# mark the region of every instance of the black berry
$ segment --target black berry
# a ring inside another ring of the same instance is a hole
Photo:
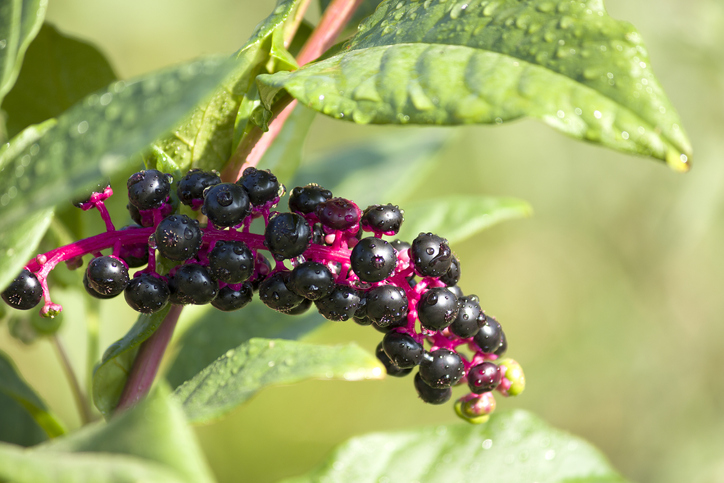
[[[179,182],[177,188],[177,194],[180,202],[188,206],[193,206],[195,202],[200,203],[204,198],[203,194],[205,189],[209,187],[222,183],[220,177],[215,172],[206,172],[199,169],[191,169]]]
[[[501,341],[499,346],[497,350],[493,353],[499,357],[502,357],[505,353],[507,350],[507,339],[505,334],[503,330],[501,328]]]
[[[474,341],[483,353],[493,353],[500,348],[502,334],[502,328],[495,318],[491,316],[486,316],[485,322],[480,329],[474,336]]]
[[[410,250],[410,256],[415,267],[416,272],[422,276],[439,277],[444,275],[449,269],[452,263],[453,255],[445,239],[431,233],[421,233],[412,243]]]
[[[260,285],[272,272],[272,267],[268,259],[259,251],[257,251],[255,259],[255,271],[250,280],[252,287],[254,291],[258,291]]]
[[[86,272],[89,285],[94,290],[100,294],[110,296],[114,296],[119,294],[124,291],[129,282],[129,278],[128,269],[122,261],[112,256],[102,256],[95,258],[89,262]]]
[[[341,285],[336,285],[330,294],[315,301],[315,305],[322,316],[329,320],[338,321],[344,321],[348,320],[354,316],[361,303],[361,298],[357,291],[352,287]]]
[[[382,326],[372,321],[372,326],[378,331],[382,333],[388,333],[392,331],[397,328],[405,328],[408,324],[408,318],[405,316],[397,320],[392,322],[388,325]]]
[[[254,261],[255,255],[244,242],[235,240],[223,241],[223,240],[215,243],[214,247],[208,255],[209,265],[209,269],[214,277],[218,280],[230,284],[237,284],[246,281],[252,275],[254,268]]]
[[[41,284],[34,274],[25,268],[10,284],[2,293],[3,300],[10,306],[16,309],[25,310],[31,309],[39,303],[43,296]]]
[[[273,200],[279,196],[280,189],[280,185],[276,177],[268,170],[259,170],[253,167],[245,168],[242,177],[236,182],[245,188],[248,193],[251,203],[255,206],[261,206]]]
[[[152,216],[147,215],[143,216],[140,212],[138,208],[133,205],[129,203],[126,206],[133,221],[140,226],[149,227],[153,226],[153,220]]]
[[[146,210],[160,207],[169,195],[171,186],[169,176],[157,170],[152,169],[138,172],[130,176],[127,182],[128,194],[128,198],[130,203],[140,210]]]
[[[419,397],[425,402],[430,404],[437,405],[443,404],[451,398],[452,392],[451,388],[434,388],[427,385],[418,372],[414,379],[414,385]]]
[[[202,243],[202,233],[197,220],[192,219],[186,215],[171,215],[162,220],[155,229],[155,240],[158,251],[161,255],[170,260],[181,261],[190,259],[196,255]]]
[[[485,320],[485,317],[477,301],[477,297],[462,297],[459,301],[459,309],[455,318],[449,327],[451,332],[461,338],[468,338],[473,336],[478,332]]]
[[[159,311],[167,304],[170,295],[170,291],[166,282],[149,274],[144,273],[130,281],[124,292],[125,299],[130,307],[139,312],[146,314],[150,314]]]
[[[309,247],[312,235],[310,226],[302,216],[295,213],[280,213],[270,219],[265,231],[265,243],[270,252],[278,259],[286,259],[296,257],[300,255]]]
[[[294,268],[291,273],[288,285],[291,290],[303,297],[310,300],[316,300],[329,294],[334,287],[334,276],[324,264],[313,261],[309,261],[301,264]]]
[[[323,226],[332,230],[347,230],[358,224],[361,216],[361,211],[357,205],[349,200],[341,198],[333,198],[317,205],[316,209],[316,213]]]
[[[372,231],[378,233],[382,233],[390,235],[395,234],[399,231],[401,225],[404,220],[403,212],[397,205],[388,204],[386,205],[374,205],[370,206],[364,210],[361,220],[361,226],[367,231]]]
[[[218,283],[212,276],[205,266],[193,263],[180,265],[173,276],[169,279],[170,301],[175,304],[187,304],[202,305],[210,302],[217,296],[218,290]]]
[[[365,294],[366,304],[366,316],[379,327],[384,327],[389,325],[396,321],[406,317],[408,313],[409,306],[407,297],[403,289],[392,285],[385,285],[373,288]]]
[[[149,255],[147,242],[131,245],[123,245],[118,253],[119,258],[123,260],[129,268],[138,268],[147,264]],[[123,231],[131,229],[136,229],[143,228],[139,225],[128,225],[119,229],[119,231]]]
[[[439,349],[425,355],[420,364],[420,375],[424,381],[431,387],[440,389],[450,387],[458,382],[464,374],[464,366],[461,357],[455,352],[448,349]]]
[[[287,288],[287,282],[289,278],[290,272],[278,272],[273,274],[262,282],[259,287],[259,296],[261,301],[270,308],[282,312],[286,312],[292,309],[298,305],[303,301],[303,297],[295,293]]]
[[[446,287],[454,294],[455,294],[458,299],[462,298],[464,295],[462,290],[459,286],[455,285],[451,286]]]
[[[411,247],[410,243],[397,239],[396,239],[389,243],[393,246],[393,248],[399,253],[401,253],[407,250]]]
[[[423,327],[430,330],[441,330],[449,326],[456,318],[458,311],[458,302],[457,298],[451,291],[446,288],[435,287],[427,290],[420,298],[417,308],[420,321]]]
[[[202,211],[216,227],[231,227],[240,224],[251,212],[251,206],[248,194],[242,186],[232,183],[222,183],[209,188],[204,194],[204,201]]]
[[[356,275],[363,281],[372,283],[381,281],[392,275],[396,266],[397,260],[396,253],[392,246],[384,240],[373,237],[368,237],[361,240],[356,244],[352,251],[350,258],[352,268]]]
[[[383,348],[383,344],[381,341],[376,348],[376,355],[380,362],[385,366],[387,374],[394,377],[403,377],[407,375],[412,371],[412,367],[404,369],[396,365],[385,352]]]
[[[499,384],[502,378],[499,368],[499,366],[491,362],[486,361],[471,368],[470,369],[467,375],[469,388],[473,393],[480,394],[494,390]]]
[[[423,345],[416,341],[410,335],[398,332],[389,332],[384,337],[382,343],[384,351],[394,363],[396,365],[401,368],[411,368],[421,363],[424,352]]]
[[[83,279],[83,284],[85,289],[88,294],[95,298],[102,299],[109,299],[115,297],[120,294],[117,293],[112,295],[105,295],[98,292],[89,285],[88,279],[87,272],[84,272]]]
[[[448,286],[455,286],[459,282],[461,274],[461,270],[460,263],[457,257],[453,256],[450,267],[444,275],[440,276],[440,281],[444,283]]]
[[[316,184],[309,184],[303,187],[296,187],[291,191],[289,199],[289,207],[291,211],[304,214],[314,213],[318,205],[323,202],[332,198],[332,192]]]
[[[290,315],[300,315],[306,313],[310,309],[313,304],[313,301],[308,299],[303,299],[301,303],[295,307],[289,310],[284,312],[285,314]]]
[[[228,285],[220,289],[216,298],[211,301],[211,305],[220,310],[225,311],[232,311],[240,309],[247,305],[252,300],[253,290],[251,283],[245,282],[237,289],[230,285]]]

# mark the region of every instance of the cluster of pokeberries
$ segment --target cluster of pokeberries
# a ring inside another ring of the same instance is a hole
[[[413,383],[421,400],[438,405],[450,400],[452,387],[466,382],[471,392],[456,402],[456,412],[470,422],[484,422],[496,406],[491,391],[517,396],[524,389],[524,374],[513,359],[501,359],[507,348],[505,333],[496,319],[484,313],[476,295],[465,295],[457,285],[462,267],[443,237],[422,232],[410,243],[400,240],[386,241],[383,237],[395,237],[404,221],[402,209],[392,204],[370,206],[363,210],[350,200],[334,197],[332,192],[316,184],[293,188],[288,197],[289,212],[273,211],[286,191],[271,172],[248,167],[236,183],[223,183],[217,173],[192,169],[177,183],[174,194],[172,176],[150,169],[133,174],[127,181],[129,213],[135,224],[115,229],[103,201],[114,193],[106,182],[74,204],[84,210],[98,209],[106,225],[106,232],[36,256],[1,295],[12,308],[29,310],[44,300],[41,315],[54,317],[62,308],[51,301],[47,284],[48,273],[62,261],[72,270],[83,266],[82,256],[91,254],[82,282],[90,295],[104,300],[123,294],[129,306],[143,314],[152,314],[171,304],[210,304],[222,311],[236,311],[251,302],[254,292],[267,307],[288,314],[304,314],[313,304],[322,316],[333,321],[353,320],[360,325],[370,325],[385,334],[375,353],[391,376],[402,377],[419,367]],[[179,202],[204,214],[206,223],[179,213]],[[166,273],[158,273],[157,256],[178,263]],[[264,219],[264,234],[251,232],[253,219]],[[128,269],[142,268],[132,275]]]

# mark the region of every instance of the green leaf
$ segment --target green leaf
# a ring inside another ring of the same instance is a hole
[[[18,373],[13,363],[7,354],[0,350],[0,394],[10,398],[19,406],[2,406],[3,418],[7,418],[11,415],[7,412],[13,407],[30,415],[38,426],[44,430],[48,437],[52,438],[63,434],[65,431],[62,425],[46,406],[36,393]],[[21,438],[25,435],[12,435],[8,433],[11,428],[1,425],[0,430],[0,439],[4,441],[13,441],[7,436],[16,436]],[[17,411],[15,415],[21,417],[21,412]]]
[[[14,87],[8,94],[2,106],[7,115],[7,125],[8,135],[12,137],[26,127],[58,116],[87,95],[113,82],[116,78],[110,65],[103,55],[93,46],[85,42],[63,35],[51,25],[45,23],[28,49],[22,68]]]
[[[48,228],[53,218],[53,208],[37,210],[24,219],[10,225],[3,225],[4,229],[0,233],[0,287],[3,291],[22,269],[34,252]],[[0,173],[5,172],[3,176],[8,177],[11,172],[9,166],[12,160],[34,143],[55,125],[55,121],[49,121],[40,125],[29,127],[0,149]],[[21,172],[25,169],[22,163],[15,167],[15,173]]]
[[[140,315],[136,322],[124,337],[109,346],[106,350],[99,365],[95,368],[92,380],[93,403],[104,416],[108,417],[116,407],[121,395],[140,345],[152,335],[161,324],[172,306],[167,305],[163,310],[151,315]]]
[[[447,239],[449,243],[457,243],[469,238],[485,228],[505,220],[530,216],[533,210],[527,202],[512,198],[497,198],[473,195],[452,195],[441,198],[433,198],[406,204],[404,216],[405,220],[397,237],[403,240],[412,241],[420,232],[433,232]]]
[[[20,70],[25,52],[42,25],[47,7],[47,0],[4,0],[0,5],[0,105],[5,96],[12,87]]]
[[[432,124],[501,123],[526,116],[537,118],[568,135],[619,150],[664,159],[677,170],[687,170],[692,148],[677,114],[653,74],[647,52],[637,31],[630,24],[612,19],[606,14],[602,1],[572,2],[565,0],[495,0],[467,3],[430,0],[421,3],[386,0],[360,28],[343,53],[293,72],[259,76],[260,90],[265,104],[282,88],[307,106],[331,116],[361,123]]]
[[[176,388],[200,372],[229,350],[237,347],[253,338],[297,339],[320,326],[326,320],[314,309],[303,315],[287,315],[270,309],[258,301],[255,301],[241,311],[221,312],[210,306],[199,308],[203,312],[190,328],[179,337],[178,342],[180,348],[166,376],[172,388]]]
[[[133,162],[130,157],[141,150],[185,116],[191,108],[208,95],[228,74],[233,62],[215,57],[195,61],[128,81],[120,81],[87,97],[60,116],[57,125],[37,141],[6,162],[0,175],[0,226],[8,226],[69,197],[80,188],[125,169]]]
[[[334,347],[282,340],[252,339],[235,349],[230,350],[194,377],[175,390],[174,395],[182,404],[187,417],[192,422],[204,422],[219,418],[243,403],[264,387],[279,384],[288,384],[314,378],[325,379],[340,378],[351,380],[382,378],[384,371],[375,357],[370,355],[355,344]]]
[[[459,424],[426,428],[409,431],[371,434],[351,439],[336,450],[326,462],[306,476],[285,480],[286,483],[320,482],[371,483],[383,480],[392,482],[445,483],[452,482],[481,483],[625,483],[624,479],[614,471],[601,453],[583,440],[551,427],[533,415],[522,410],[493,414],[488,423],[481,425]]]

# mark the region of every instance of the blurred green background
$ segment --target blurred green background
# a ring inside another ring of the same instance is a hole
[[[523,121],[495,127],[477,126],[456,129],[456,137],[414,198],[451,193],[476,193],[519,197],[530,201],[536,213],[532,219],[507,222],[452,248],[463,262],[462,289],[479,295],[484,309],[500,319],[510,340],[509,354],[523,363],[528,379],[527,391],[518,399],[498,400],[498,411],[520,406],[538,414],[552,424],[582,436],[601,448],[624,475],[638,482],[724,482],[724,162],[724,3],[719,0],[608,0],[610,15],[633,23],[643,34],[655,71],[682,118],[695,150],[692,172],[678,175],[659,162],[620,154],[568,139],[537,122]],[[222,421],[196,429],[210,463],[220,480],[265,482],[300,473],[318,464],[333,446],[355,434],[457,420],[451,406],[427,407],[417,400],[410,379],[361,382],[315,382],[269,389]],[[95,43],[108,57],[120,77],[125,78],[208,53],[231,52],[243,43],[256,23],[272,11],[274,1],[108,0],[50,0],[48,19],[64,32]],[[0,346],[14,357],[24,375],[69,425],[78,426],[77,413],[51,345],[44,341],[27,348],[1,329]],[[419,128],[358,126],[317,116],[305,147],[305,162],[334,147]],[[326,344],[354,339],[372,351],[382,334],[350,323],[330,323],[307,338]],[[69,297],[62,336],[73,349],[71,358],[79,371],[84,366],[84,311],[80,301]],[[121,300],[102,304],[102,340],[105,347],[124,333],[136,317]],[[314,5],[308,16],[314,21],[319,13]],[[121,212],[123,199],[113,208]]]

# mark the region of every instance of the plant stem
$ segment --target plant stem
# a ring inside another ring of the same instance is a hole
[[[158,370],[162,358],[172,336],[183,307],[179,305],[173,305],[157,330],[142,344],[136,357],[117,407],[116,412],[124,410],[132,406],[149,392]]]
[[[54,333],[51,339],[58,355],[63,369],[69,382],[71,390],[78,408],[83,425],[87,424],[91,421],[92,417],[88,402],[81,388],[78,380],[76,376],[59,335]]]

